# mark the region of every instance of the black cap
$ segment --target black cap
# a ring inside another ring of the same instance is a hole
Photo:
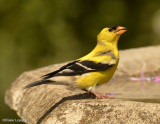
[[[109,30],[107,31],[111,31],[110,32],[114,30],[117,30],[115,29],[119,26],[108,26]]]

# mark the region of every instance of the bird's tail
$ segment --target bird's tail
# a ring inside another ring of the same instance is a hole
[[[42,80],[36,81],[25,86],[24,89],[32,87],[39,85],[46,84],[54,82],[55,81],[43,79]]]

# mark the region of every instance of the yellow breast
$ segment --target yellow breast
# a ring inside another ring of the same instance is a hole
[[[104,71],[94,72],[89,73],[85,74],[84,74],[77,79],[76,82],[79,87],[87,88],[88,87],[92,87],[90,86],[95,87],[98,83],[98,85],[100,84],[107,83],[112,77],[117,67],[118,63],[117,61],[117,64],[112,67],[109,69]]]
[[[80,76],[79,77],[76,81],[76,82],[79,87],[88,88],[86,87],[91,87],[91,86],[93,87],[100,84],[107,83],[112,77],[117,67],[119,60],[119,55],[118,50],[116,46],[114,47],[113,48],[113,44],[107,43],[107,45],[97,45],[95,49],[92,52],[85,56],[79,59],[79,60],[83,61],[84,60],[94,61],[92,62],[100,63],[109,64],[109,65],[113,64],[115,65],[110,68],[106,70],[102,71],[92,72],[84,74]],[[109,54],[110,55],[106,55],[102,56],[104,55],[99,56],[99,53],[102,51],[107,51],[105,50],[110,50],[111,52],[115,57],[115,58]]]

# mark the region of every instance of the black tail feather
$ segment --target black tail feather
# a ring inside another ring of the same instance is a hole
[[[53,82],[55,81],[49,80],[41,79],[43,80],[36,81],[25,86],[24,89],[32,87],[39,85],[46,84]]]

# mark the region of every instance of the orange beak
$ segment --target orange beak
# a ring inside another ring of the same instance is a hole
[[[118,26],[115,31],[115,33],[118,37],[119,36],[126,32],[127,31],[125,27],[119,26]]]

